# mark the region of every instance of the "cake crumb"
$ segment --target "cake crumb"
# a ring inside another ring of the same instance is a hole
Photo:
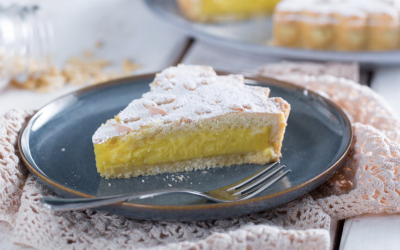
[[[122,64],[122,69],[125,74],[129,74],[138,69],[141,68],[141,65],[133,62],[131,60],[127,59],[125,59]]]
[[[108,183],[108,186],[111,186],[111,183]]]
[[[142,184],[143,183],[146,181],[142,180]]]
[[[206,171],[201,172],[204,174],[208,172]]]
[[[94,57],[94,56],[93,52],[89,51],[90,50],[87,50],[83,51],[84,58],[85,57],[90,57],[88,58],[93,57]]]
[[[95,44],[95,48],[99,49],[103,47],[103,42],[101,41],[97,41]]]
[[[170,184],[167,185],[170,187],[172,187],[172,185]]]
[[[65,148],[62,148],[61,151],[64,152],[65,150]]]
[[[183,178],[179,176],[177,177],[181,182],[183,179]]]

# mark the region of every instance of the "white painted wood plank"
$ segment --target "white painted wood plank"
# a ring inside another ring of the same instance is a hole
[[[121,0],[72,0],[64,1],[42,0],[32,0],[26,1],[18,0],[18,2],[31,3],[38,2],[44,14],[52,21],[55,31],[56,39],[55,43],[56,53],[56,63],[61,66],[69,57],[82,55],[82,51],[89,50],[95,52],[96,57],[109,60],[113,63],[114,67],[119,68],[124,59],[130,59],[144,66],[134,73],[139,74],[158,71],[172,64],[180,54],[186,43],[187,39],[185,35],[179,31],[164,23],[156,17],[145,7],[143,1]],[[59,96],[78,88],[70,86],[52,93],[46,94],[38,94],[32,91],[10,90],[0,91],[0,115],[13,108],[30,108],[37,109]],[[95,50],[94,45],[100,40],[104,45],[101,49]]]
[[[376,69],[371,83],[371,88],[385,98],[386,101],[390,104],[400,118],[400,97],[399,99],[400,91],[400,66],[388,66],[386,67],[381,67]]]
[[[182,61],[183,63],[188,64],[195,64],[208,65],[212,67],[217,70],[248,70],[256,68],[264,64],[271,62],[278,62],[282,60],[264,56],[260,56],[250,55],[245,53],[224,48],[209,44],[205,42],[201,41],[196,41],[191,47]]]
[[[394,250],[400,249],[400,217],[399,213],[394,215],[364,215],[346,219],[341,241],[340,250],[373,250],[377,249]]]

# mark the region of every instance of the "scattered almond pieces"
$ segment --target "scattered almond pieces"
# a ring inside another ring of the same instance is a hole
[[[123,61],[122,68],[123,72],[126,74],[130,74],[134,71],[142,67],[140,66],[142,65],[135,63],[133,63],[130,59],[126,59]]]
[[[117,78],[131,75],[133,71],[140,69],[141,65],[133,62],[129,59],[125,59],[122,63],[120,70],[114,71],[107,70],[108,67],[111,66],[111,62],[107,60],[96,58],[94,53],[88,50],[83,52],[83,57],[73,57],[69,58],[62,69],[59,69],[54,66],[48,67],[46,68],[41,65],[37,65],[33,63],[29,67],[31,74],[26,80],[19,82],[15,79],[11,80],[11,85],[18,88],[35,90],[39,92],[51,92],[64,86],[67,84],[78,85],[91,84],[89,85],[97,84]],[[26,69],[22,59],[15,60],[15,68],[21,68],[21,73]],[[96,43],[96,47],[100,47],[100,45]]]
[[[49,92],[57,89],[60,88],[66,84],[66,80],[64,76],[62,75],[60,71],[53,67],[51,68],[50,68],[46,74],[41,74],[38,76],[30,75],[25,81],[21,82],[17,81],[16,79],[12,79],[11,81],[11,85],[19,88],[32,90],[34,89],[38,91],[39,92]]]
[[[93,57],[94,57],[94,56],[93,52],[87,50],[83,52],[83,55],[86,57],[90,57],[88,58]]]

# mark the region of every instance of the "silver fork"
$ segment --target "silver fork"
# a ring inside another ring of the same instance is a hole
[[[230,185],[217,189],[206,192],[201,192],[189,189],[174,188],[141,192],[137,193],[120,195],[91,198],[55,198],[45,197],[40,200],[44,206],[55,211],[65,211],[78,210],[103,206],[109,205],[136,199],[142,199],[166,194],[177,193],[183,193],[196,195],[217,202],[233,202],[248,199],[256,195],[287,175],[292,170],[287,170],[282,173],[278,174],[285,166],[280,164],[276,169],[268,173],[266,173],[280,163],[276,162],[268,165],[266,168],[240,181]]]

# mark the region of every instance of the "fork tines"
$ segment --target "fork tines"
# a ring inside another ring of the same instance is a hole
[[[267,188],[287,175],[291,170],[287,170],[279,174],[282,169],[286,167],[285,165],[279,165],[280,162],[276,162],[271,164],[262,170],[237,183],[234,184],[228,189],[225,191],[235,192],[231,195],[240,196],[247,199],[254,196]],[[279,166],[272,171],[271,171],[275,166]]]

